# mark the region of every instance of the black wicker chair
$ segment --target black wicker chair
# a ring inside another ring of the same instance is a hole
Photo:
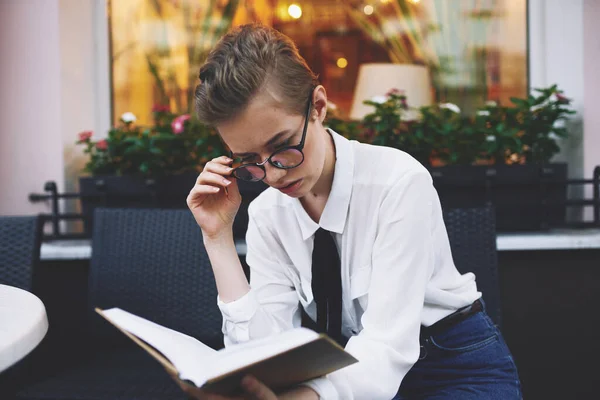
[[[486,311],[496,325],[501,326],[501,315],[497,266],[497,257],[495,215],[493,207],[483,207],[479,208],[459,209],[449,209],[444,212],[444,218],[455,264],[460,273],[473,272],[476,276],[478,290],[482,292],[482,296],[486,306]]]
[[[14,286],[28,291],[32,291],[32,279],[33,271],[39,260],[40,250],[40,219],[36,216],[0,216],[0,284]]]
[[[41,220],[36,216],[0,216],[0,284],[8,285],[32,292],[33,288],[33,273],[39,261],[41,230]],[[0,374],[0,399],[10,398],[16,389],[22,385],[36,371],[32,370],[34,355],[38,353],[36,349],[15,365]],[[3,322],[0,320],[0,330]]]
[[[125,209],[95,209],[89,288],[89,333],[88,344],[90,354],[87,361],[54,377],[27,387],[18,394],[19,399],[75,399],[79,400],[94,399],[126,400],[139,399],[186,399],[184,394],[157,362],[94,312],[93,307],[107,308],[118,307],[194,337],[216,348],[222,347],[221,314],[217,307],[217,292],[209,260],[202,243],[201,233],[189,210]]]

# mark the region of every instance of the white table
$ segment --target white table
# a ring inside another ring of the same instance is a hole
[[[45,306],[39,298],[27,291],[10,286],[0,284],[0,373],[16,363],[28,354],[41,342],[48,330],[48,323]]]

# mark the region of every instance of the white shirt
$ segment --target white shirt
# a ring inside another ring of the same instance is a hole
[[[428,171],[408,154],[396,149],[350,141],[330,130],[336,148],[336,161],[332,189],[318,224],[309,217],[299,201],[270,187],[250,204],[246,259],[251,271],[250,291],[240,299],[229,303],[218,302],[224,318],[223,327],[226,345],[263,337],[302,325],[300,305],[316,321],[316,308],[311,289],[311,270],[314,235],[319,227],[333,232],[340,254],[343,297],[342,333],[350,338],[345,349],[360,362],[308,383],[323,399],[391,399],[396,393],[403,378],[417,360],[420,352],[419,337],[420,325],[429,326],[459,308],[468,305],[480,297],[473,274],[460,274],[454,266],[438,196]]]

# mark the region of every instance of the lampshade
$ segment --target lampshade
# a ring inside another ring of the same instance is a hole
[[[376,63],[367,63],[360,66],[357,83],[355,88],[353,102],[349,117],[357,120],[362,118],[373,111],[373,107],[368,105],[363,104],[363,101],[373,98],[375,96],[383,96],[390,90],[395,88],[403,91],[407,97],[407,102],[410,107],[419,107],[431,104],[431,88],[428,70],[425,66],[408,64]]]

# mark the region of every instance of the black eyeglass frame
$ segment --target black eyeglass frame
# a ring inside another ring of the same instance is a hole
[[[298,145],[286,146],[273,152],[267,159],[259,163],[249,163],[243,164],[237,167],[232,171],[232,175],[238,179],[248,182],[258,182],[264,180],[266,177],[266,170],[264,166],[267,162],[275,168],[287,170],[296,168],[302,164],[305,157],[303,152],[310,114],[312,107],[312,97],[313,91],[311,91],[305,116],[305,120],[301,140]],[[281,166],[272,161],[272,158],[278,154],[290,150],[298,150],[302,156],[301,161],[296,165],[289,167]],[[251,180],[241,178],[236,175],[236,171],[239,169],[248,167],[259,167],[263,172],[263,178]],[[232,154],[230,158],[234,158]]]

